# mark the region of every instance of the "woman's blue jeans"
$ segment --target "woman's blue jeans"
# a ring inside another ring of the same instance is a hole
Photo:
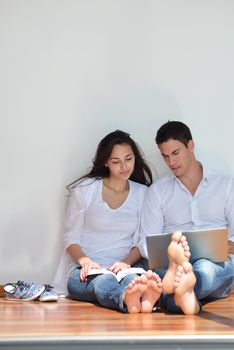
[[[123,296],[124,292],[128,285],[137,275],[135,274],[130,274],[125,277],[119,282],[117,280],[112,274],[107,274],[88,276],[88,278],[85,282],[80,280],[80,269],[81,268],[77,267],[69,274],[67,286],[69,294],[72,298],[77,300],[98,303],[102,306],[107,308],[114,309],[118,310],[122,312],[127,312],[127,308],[123,300]]]
[[[196,277],[196,282],[194,290],[197,298],[201,305],[207,302],[215,300],[221,298],[227,297],[230,293],[234,284],[234,264],[229,257],[228,260],[222,263],[214,263],[209,260],[205,259],[200,259],[193,263],[193,270]],[[172,312],[180,312],[180,308],[177,307],[174,301],[173,295],[167,295],[163,294],[160,301],[159,305],[167,311]],[[158,269],[154,271],[159,274],[162,279],[166,271],[167,270]]]

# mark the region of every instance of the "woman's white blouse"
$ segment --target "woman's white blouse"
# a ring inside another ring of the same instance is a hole
[[[129,180],[130,189],[127,197],[122,205],[116,209],[111,209],[106,202],[103,201],[102,194],[103,180],[87,179],[74,188],[70,199],[65,223],[64,236],[65,251],[62,257],[54,279],[53,285],[58,293],[66,293],[66,287],[67,277],[69,273],[77,264],[65,250],[72,244],[79,244],[86,255],[92,260],[106,268],[111,266],[114,262],[123,260],[128,254],[131,248],[138,245],[139,241],[139,230],[141,209],[147,187]]]

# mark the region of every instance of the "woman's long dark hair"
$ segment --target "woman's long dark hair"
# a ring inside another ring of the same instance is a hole
[[[117,130],[110,133],[103,138],[100,142],[97,148],[95,156],[93,160],[93,166],[89,172],[73,182],[66,187],[70,190],[75,187],[80,180],[87,178],[93,178],[98,179],[106,177],[110,177],[109,168],[105,166],[111,154],[112,150],[115,145],[123,144],[127,144],[131,147],[135,157],[135,163],[134,170],[130,177],[132,181],[149,186],[152,184],[152,174],[151,170],[143,158],[142,153],[139,147],[133,140],[128,133],[124,132],[120,130]]]

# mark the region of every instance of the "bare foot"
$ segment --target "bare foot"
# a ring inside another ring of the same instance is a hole
[[[190,256],[190,251],[188,243],[185,236],[183,236],[181,232],[177,231],[172,235],[171,242],[168,247],[168,256],[169,264],[168,269],[162,281],[163,289],[166,293],[170,294],[174,293],[174,282],[177,269],[178,266],[183,264],[184,261],[188,261]]]
[[[144,292],[146,291],[147,287],[148,280],[146,276],[144,274],[133,279],[129,284],[126,290],[125,289],[123,300],[127,307],[129,313],[137,313],[141,312],[141,298]]]
[[[145,274],[148,280],[147,285],[147,289],[143,294],[141,300],[141,312],[146,313],[151,313],[153,309],[155,304],[159,298],[162,292],[162,285],[161,278],[155,273],[153,271],[149,270]]]
[[[194,286],[196,282],[196,278],[194,274],[192,269],[192,265],[187,261],[185,261],[182,266],[178,266],[174,282],[175,290],[174,296],[175,302],[182,310],[186,315],[191,315],[199,313],[200,307],[194,292]]]

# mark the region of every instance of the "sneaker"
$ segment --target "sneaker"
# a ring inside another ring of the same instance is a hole
[[[54,288],[48,284],[45,284],[44,286],[45,288],[41,295],[39,297],[39,301],[57,301],[58,299],[58,294],[52,290]]]
[[[30,283],[22,281],[18,281],[17,283],[9,283],[4,285],[4,294],[5,298],[9,300],[30,301],[35,299],[43,292],[45,288],[44,285],[32,283]]]

